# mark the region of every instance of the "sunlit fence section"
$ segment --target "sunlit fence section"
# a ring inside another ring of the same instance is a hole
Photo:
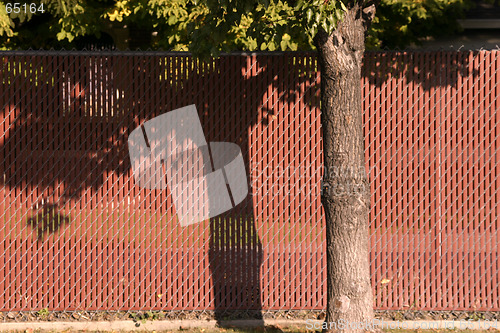
[[[321,204],[322,150],[319,99],[320,80],[314,53],[231,54],[203,63],[184,53],[128,52],[18,51],[0,53],[0,311],[72,310],[212,310],[220,314],[227,311],[320,310],[326,307],[325,225]],[[372,193],[371,222],[371,270],[376,309],[404,310],[500,310],[499,224],[500,183],[499,174],[500,51],[470,52],[367,52],[362,77],[366,158]],[[223,215],[184,228],[179,224],[170,189],[143,189],[134,182],[127,145],[129,133],[154,117],[195,103],[207,142],[234,142],[241,148],[250,192],[244,201]]]

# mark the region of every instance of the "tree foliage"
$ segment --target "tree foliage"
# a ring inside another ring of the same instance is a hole
[[[457,20],[459,18],[463,18],[464,12],[472,6],[472,3],[466,0],[453,0],[449,1],[431,0],[418,1],[410,0],[385,0],[380,2],[377,8],[377,13],[372,24],[367,40],[367,48],[374,48],[380,47],[393,48],[397,47],[402,48],[406,46],[410,43],[418,43],[420,38],[429,36],[438,37],[452,34],[460,30]]]
[[[305,0],[292,1],[280,0],[247,1],[211,0],[204,1],[190,0],[43,0],[46,9],[45,13],[6,13],[4,0],[0,8],[0,46],[7,48],[68,48],[77,47],[76,41],[85,36],[97,36],[114,28],[138,28],[141,34],[131,37],[143,42],[140,46],[146,48],[170,50],[189,50],[199,54],[216,54],[220,51],[249,50],[305,50],[314,48],[313,39],[319,28],[331,32],[342,17],[344,6],[343,1]],[[461,17],[470,0],[382,0],[378,8],[376,17],[369,31],[367,42],[368,48],[403,47],[424,37],[456,32],[459,28],[456,19]]]

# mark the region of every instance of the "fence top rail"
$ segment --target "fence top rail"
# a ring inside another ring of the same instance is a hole
[[[0,50],[0,56],[63,56],[68,55],[91,56],[184,56],[188,57],[193,55],[189,52],[179,51],[153,51],[107,50],[98,51],[88,50]],[[253,56],[266,55],[270,56],[289,55],[315,55],[316,51],[284,51],[262,52],[240,52],[220,53],[220,57],[233,56]]]
[[[67,56],[71,55],[78,56],[182,56],[189,57],[193,55],[189,52],[181,51],[156,51],[148,50],[144,51],[118,50],[103,50],[99,51],[89,50],[0,50],[0,56]],[[500,46],[496,49],[488,50],[478,49],[480,50],[455,50],[443,49],[437,50],[433,49],[403,50],[367,50],[365,54],[378,54],[382,53],[389,54],[411,54],[434,53],[448,53],[463,54],[483,52],[500,52]],[[235,56],[274,56],[291,55],[316,56],[316,51],[267,51],[249,52],[237,51],[239,52],[220,53],[220,57]]]

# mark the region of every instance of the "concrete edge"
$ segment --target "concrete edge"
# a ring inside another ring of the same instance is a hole
[[[135,322],[131,321],[90,321],[80,322],[76,321],[30,322],[0,323],[0,331],[11,330],[24,330],[28,329],[50,331],[69,330],[132,331],[157,330],[167,330],[195,328],[213,328],[219,326],[215,320],[174,320],[170,321],[166,320],[140,322]],[[462,329],[475,330],[500,329],[500,324],[496,321],[443,320],[441,321],[428,321],[424,320],[414,321],[388,321],[381,319],[375,319],[371,324],[383,329],[427,329],[431,330],[440,329]],[[223,321],[220,326],[225,327],[259,327],[264,325],[269,326],[279,326],[284,327],[293,326],[304,327],[305,331],[317,330],[322,328],[323,320],[317,320],[313,319],[303,320],[267,319],[265,320],[239,320]]]

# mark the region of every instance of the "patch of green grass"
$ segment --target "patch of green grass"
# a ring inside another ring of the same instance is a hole
[[[147,311],[143,313],[131,313],[130,318],[135,322],[140,322],[144,323],[147,321],[161,320],[165,318],[165,314],[161,311]]]
[[[48,309],[49,308],[44,308],[40,309],[40,310],[36,312],[37,316],[42,319],[46,318],[50,313]]]

